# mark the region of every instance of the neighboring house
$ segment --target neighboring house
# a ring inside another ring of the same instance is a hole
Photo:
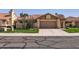
[[[14,27],[14,23],[17,18],[16,13],[15,15],[14,10],[11,10],[7,13],[0,13],[0,28],[3,28],[5,32],[6,30],[7,32],[7,29],[11,28],[13,32],[14,28],[13,25]]]
[[[74,26],[79,27],[79,17],[72,17],[70,16],[66,18],[65,22],[67,26]]]
[[[48,13],[47,14],[39,15],[41,14],[35,15],[30,15],[25,18],[28,20],[37,20],[37,23],[34,24],[34,27],[41,28],[64,28],[65,26],[65,19],[63,15],[59,14],[55,14],[55,15]],[[23,24],[18,21],[21,20],[21,17],[18,17],[18,19],[17,24],[19,24],[15,26],[18,28],[22,28],[21,24]]]

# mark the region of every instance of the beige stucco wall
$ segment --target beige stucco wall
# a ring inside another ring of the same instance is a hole
[[[60,19],[57,19],[57,28],[61,28],[61,23]]]
[[[16,28],[22,28],[22,23],[18,23],[20,22],[16,23]]]
[[[4,26],[5,24],[1,19],[0,22],[0,26]]]
[[[33,26],[34,28],[38,28],[38,25],[37,27],[38,23],[34,23]]]
[[[75,26],[76,25],[74,21],[72,21],[72,26]]]

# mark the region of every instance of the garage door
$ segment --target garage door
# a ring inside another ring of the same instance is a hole
[[[56,21],[40,21],[40,28],[57,28],[57,26]]]
[[[76,27],[79,27],[79,22],[76,22]]]

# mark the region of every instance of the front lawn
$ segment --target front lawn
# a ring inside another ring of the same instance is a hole
[[[79,33],[79,28],[69,28],[67,29],[63,30],[67,32],[70,33]]]
[[[39,29],[35,28],[31,28],[29,29],[16,29],[13,31],[10,30],[6,31],[1,31],[1,33],[38,33],[39,31]]]

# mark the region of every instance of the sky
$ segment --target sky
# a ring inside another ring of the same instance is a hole
[[[21,12],[26,13],[30,14],[28,15],[35,14],[44,14],[48,13],[55,14],[55,13],[62,14],[66,17],[70,16],[79,17],[79,9],[14,9],[16,14],[19,16],[19,15]],[[6,13],[11,9],[0,9],[0,13]]]

